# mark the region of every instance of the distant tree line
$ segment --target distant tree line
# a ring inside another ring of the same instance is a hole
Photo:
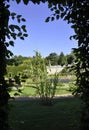
[[[16,56],[14,56],[11,58],[7,59],[7,65],[13,65],[17,66],[21,64],[23,64],[24,60],[29,59],[29,57],[25,57],[20,55],[18,56],[14,55]]]
[[[58,55],[57,53],[53,52],[51,53],[47,56],[44,58],[46,62],[46,65],[50,65],[48,64],[53,65],[62,65],[60,66],[71,64],[74,62],[75,58],[74,54],[73,53],[72,51],[70,54],[66,54],[66,55],[62,52]],[[34,58],[34,56],[32,57],[24,57],[20,55],[19,56],[15,56],[10,59],[7,59],[7,64],[9,65],[13,65],[17,66],[24,63],[26,64],[26,62],[30,62],[28,61]]]
[[[62,52],[58,55],[57,53],[53,52],[54,53],[50,53],[49,56],[48,55],[45,59],[48,66],[49,63],[49,61],[51,65],[62,65],[60,66],[71,64],[73,63],[75,58],[73,52],[69,53],[71,54],[64,55],[64,53]]]

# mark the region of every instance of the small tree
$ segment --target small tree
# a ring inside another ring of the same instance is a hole
[[[56,87],[58,82],[58,75],[56,72],[54,76],[50,76],[48,75],[46,66],[44,58],[42,58],[42,57],[36,50],[36,55],[33,60],[32,62],[31,69],[32,76],[31,76],[33,83],[34,83],[37,90],[37,94],[40,96],[42,103],[42,104],[47,105],[52,105],[52,101],[54,96],[55,96]]]

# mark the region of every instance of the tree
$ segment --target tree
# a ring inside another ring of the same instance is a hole
[[[23,22],[26,20],[20,15],[15,14],[17,13],[11,13],[9,10],[10,5],[8,3],[11,1],[7,0],[1,0],[0,3],[0,127],[2,130],[6,130],[8,129],[7,118],[7,114],[5,110],[6,107],[8,103],[8,101],[10,97],[10,96],[7,90],[7,86],[4,76],[6,72],[6,65],[7,57],[8,59],[11,55],[12,57],[12,52],[7,49],[7,48],[9,45],[14,46],[14,41],[10,39],[14,39],[14,40],[18,37],[23,40],[25,36],[26,37],[27,36],[26,31],[26,27],[27,26],[23,25],[21,27],[17,25],[9,25],[9,20],[10,16],[13,20],[16,18],[17,18],[17,20],[20,24],[21,20]],[[8,43],[7,41],[8,38]]]
[[[58,63],[58,55],[54,52],[52,53],[50,53],[49,56],[46,57],[46,62],[47,60],[49,65],[49,61],[51,65],[57,65]]]
[[[32,85],[33,83],[35,88],[36,88],[38,96],[39,95],[42,102],[42,104],[47,105],[52,105],[52,101],[54,96],[55,96],[56,86],[57,88],[59,74],[57,73],[56,72],[54,76],[49,76],[47,72],[47,68],[45,63],[45,59],[42,57],[40,53],[36,51],[36,54],[34,58],[33,59],[32,64],[30,68],[31,68],[31,73]]]
[[[1,106],[5,104],[7,104],[9,97],[9,95],[7,91],[7,86],[5,81],[4,76],[6,72],[6,63],[7,57],[8,59],[11,55],[12,57],[12,52],[7,49],[7,47],[11,45],[12,46],[14,46],[14,41],[17,37],[18,37],[23,40],[24,40],[25,37],[27,37],[26,30],[26,26],[22,24],[21,27],[17,25],[9,25],[9,20],[10,16],[13,20],[16,19],[17,19],[18,23],[23,22],[25,21],[24,17],[23,19],[21,15],[17,15],[17,14],[12,12],[12,14],[9,10],[10,5],[8,4],[9,0],[1,0],[0,3],[0,51],[1,49],[0,54],[0,91],[1,89],[0,94],[1,99],[2,97],[2,102],[0,104]],[[8,43],[7,41],[8,38]],[[11,40],[12,38],[13,40]]]
[[[24,57],[20,55],[19,56],[15,56],[8,59],[7,60],[7,65],[13,65],[17,66],[23,63],[26,58],[27,60],[27,57]]]
[[[66,64],[66,58],[63,52],[61,52],[59,56],[58,63],[58,64],[62,66]]]

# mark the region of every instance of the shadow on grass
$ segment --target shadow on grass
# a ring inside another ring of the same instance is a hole
[[[40,101],[39,99],[23,100],[13,100],[9,102],[11,109],[9,115],[9,120],[11,128],[11,130],[79,130],[80,118],[81,102],[79,98],[75,97],[68,96],[70,97],[65,97],[55,98],[53,101],[53,106],[44,106],[40,105]]]

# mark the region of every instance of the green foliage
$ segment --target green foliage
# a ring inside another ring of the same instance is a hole
[[[46,57],[47,62],[48,62],[47,64],[49,65],[49,60],[50,62],[50,64],[53,65],[57,65],[58,63],[58,55],[54,52],[55,53],[50,53],[49,56]]]
[[[29,60],[31,58],[24,57],[20,55],[18,56],[14,56],[12,57],[13,58],[7,59],[7,65],[12,65],[10,66],[14,65],[17,66],[23,64],[23,63],[27,58]]]
[[[11,77],[14,78],[16,76],[14,75],[19,75],[20,73],[21,77],[25,77],[23,76],[28,77],[30,74],[29,66],[28,66],[25,64],[20,64],[22,65],[14,66],[16,65],[11,66],[7,66],[7,73],[6,77],[9,78],[9,74],[11,74]]]
[[[15,56],[13,57],[12,58],[7,60],[7,65],[6,70],[7,68],[7,75],[6,73],[5,77],[8,78],[10,77],[9,75],[11,74],[11,79],[12,78],[16,77],[15,76],[15,75],[19,75],[19,73],[22,80],[27,78],[30,77],[30,72],[29,65],[30,67],[31,58],[27,57],[19,56]]]
[[[6,81],[5,80],[6,69],[7,61],[8,58],[14,54],[9,50],[8,49],[9,46],[14,46],[14,41],[18,36],[21,39],[25,39],[23,38],[27,37],[26,29],[25,25],[21,24],[21,28],[19,25],[9,25],[9,19],[12,18],[12,20],[17,19],[17,21],[18,23],[25,22],[25,19],[21,17],[23,16],[18,15],[15,13],[11,13],[9,9],[10,5],[9,4],[10,0],[1,0],[0,3],[0,129],[3,130],[9,130],[8,121],[8,111],[7,111],[8,109],[7,104],[8,106],[8,101],[10,97],[8,90],[8,85]]]
[[[63,66],[64,65],[73,64],[74,62],[75,57],[74,56],[73,52],[67,55],[64,55],[64,53],[62,51],[59,55],[54,52],[55,53],[51,53],[45,58],[46,62],[46,65],[49,65],[49,61],[51,65],[59,65]]]
[[[15,75],[14,79],[15,79],[16,84],[21,85],[20,76],[21,75]]]
[[[56,88],[58,81],[58,74],[55,73],[54,77],[50,77],[50,79],[47,73],[47,70],[44,58],[42,58],[42,57],[36,50],[36,55],[33,60],[32,63],[32,67],[31,72],[32,70],[31,76],[33,84],[34,83],[37,90],[37,95],[38,93],[41,99],[43,104],[47,105],[51,105],[52,104],[52,100],[55,95]]]
[[[21,27],[20,24],[19,25],[15,24],[10,24],[9,26],[9,19],[12,18],[10,19],[15,20],[16,18],[17,22],[17,23],[22,23],[26,21],[22,16],[23,15],[17,15],[16,13],[12,12],[9,11],[9,9],[10,5],[4,1],[10,2],[6,0],[5,0],[2,2],[1,11],[2,9],[2,14],[0,19],[2,19],[1,23],[3,23],[1,26],[3,30],[1,30],[5,33],[0,33],[1,34],[2,34],[1,38],[2,37],[4,41],[4,44],[7,50],[6,50],[5,54],[6,52],[6,56],[8,59],[11,55],[12,56],[13,53],[7,49],[8,46],[14,46],[14,39],[15,41],[17,37],[18,37],[23,40],[24,40],[24,38],[28,36],[26,32],[27,32],[26,27],[24,24],[21,24]],[[8,39],[8,42],[5,40]],[[3,21],[4,19],[4,23]],[[4,16],[6,17],[3,17]]]
[[[70,82],[69,85],[69,91],[73,92],[71,93],[74,94],[77,88],[76,84],[74,82]]]
[[[58,64],[62,66],[66,64],[66,58],[63,52],[61,52],[58,59]]]
[[[7,5],[5,5],[5,1],[3,0],[1,1],[0,2],[0,129],[5,130],[9,130],[8,125],[8,112],[6,111],[7,109],[8,99],[9,101],[10,96],[7,90],[7,85],[5,81],[4,76],[6,72],[6,56],[8,56],[8,48],[7,50],[6,46],[5,42],[6,44],[6,39],[8,24],[8,22],[10,14],[9,9],[8,11],[9,6]]]
[[[12,37],[15,41],[18,36],[21,40],[25,40],[23,39],[29,35],[25,32],[27,32],[26,27],[27,26],[22,24],[21,26],[19,25],[10,24],[8,27],[8,31],[7,38],[10,40]],[[12,19],[13,20],[17,19],[17,23],[22,23],[26,21],[22,16],[23,15],[17,15],[17,14],[13,12],[9,14],[11,15],[10,16]],[[14,46],[14,41],[9,41],[8,47],[10,45]],[[11,43],[12,43],[12,44],[11,45]]]

